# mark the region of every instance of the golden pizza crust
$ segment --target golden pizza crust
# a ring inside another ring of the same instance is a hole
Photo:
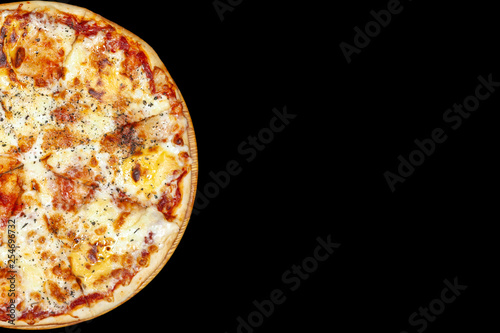
[[[22,5],[21,9],[26,11],[43,10],[48,10],[51,14],[57,13],[58,10],[80,16],[84,16],[89,11],[84,8],[72,5],[61,3],[56,2],[40,1],[28,1],[24,2],[15,2],[3,4],[0,5],[0,10],[14,10],[18,9],[20,5]]]
[[[79,308],[70,315],[67,314],[54,317],[45,318],[34,325],[30,325],[23,321],[16,321],[14,326],[10,324],[6,325],[0,322],[0,326],[1,326],[13,329],[32,330],[52,329],[77,324],[89,320],[92,316],[92,312],[87,306]]]
[[[190,171],[183,179],[181,183],[183,194],[181,203],[177,210],[177,218],[175,222],[179,228],[179,232],[171,235],[165,242],[162,248],[157,252],[151,255],[149,266],[138,273],[128,286],[119,286],[115,291],[113,302],[101,301],[89,307],[82,307],[70,315],[63,315],[44,319],[34,325],[29,325],[23,322],[17,322],[15,326],[0,321],[0,327],[5,327],[16,329],[36,330],[58,328],[75,324],[92,319],[103,314],[124,303],[140,291],[161,271],[172,255],[180,241],[187,226],[193,208],[198,174],[198,160],[197,147],[193,125],[188,109],[179,89],[174,85],[177,98],[181,103],[183,113],[189,123],[183,139],[188,143],[192,162]],[[81,7],[62,3],[39,1],[0,4],[0,10],[16,10],[21,5],[22,10],[28,11],[45,10],[54,15],[59,11],[75,15],[86,20],[93,20],[107,23],[116,29],[118,33],[138,42],[149,58],[152,71],[156,67],[163,70],[170,82],[174,82],[170,74],[156,52],[143,40],[131,32],[99,15]]]

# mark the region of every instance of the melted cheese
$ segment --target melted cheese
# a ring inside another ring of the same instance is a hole
[[[17,148],[17,144],[18,144],[16,135],[12,126],[8,121],[4,109],[0,103],[0,154],[4,154],[13,149],[13,148]]]
[[[18,80],[24,83],[31,84],[31,79],[36,78],[46,86],[53,92],[59,90],[59,78],[61,74],[62,63],[66,54],[70,52],[73,43],[76,37],[75,31],[67,26],[57,22],[45,15],[39,15],[32,14],[20,20],[14,20],[9,26],[5,27],[7,36],[17,36],[14,38],[5,38],[4,51],[8,61],[16,74]],[[20,62],[18,57],[19,50],[24,52]]]
[[[124,51],[119,51],[114,53],[105,51],[105,33],[101,31],[95,35],[88,38],[78,40],[73,46],[72,51],[65,61],[65,66],[67,70],[67,74],[65,77],[66,86],[70,87],[76,78],[80,81],[98,91],[106,92],[103,96],[104,100],[109,96],[115,96],[120,93],[127,81],[121,73],[121,65],[125,58]],[[101,58],[96,58],[96,54],[105,55]]]
[[[76,38],[75,30],[72,29],[66,25],[59,23],[47,18],[47,16],[38,16],[30,13],[29,23],[25,30],[28,32],[28,35],[23,38],[29,39],[31,33],[38,34],[42,31],[49,40],[55,42],[63,48],[66,54],[68,54],[72,47],[72,45]]]
[[[104,228],[111,231],[113,223],[119,216],[121,211],[114,203],[111,198],[100,191],[94,201],[82,207],[75,217],[75,224],[77,225],[84,226],[88,232],[86,237],[90,242],[94,243],[102,239],[101,237],[95,233],[95,229]]]
[[[26,136],[33,135],[39,132],[44,125],[52,122],[51,115],[51,111],[56,108],[56,104],[55,100],[48,92],[43,89],[35,89],[33,83],[25,87],[17,86],[12,86],[8,92],[0,92],[0,97],[6,109],[10,112],[11,116],[8,120],[15,132]]]
[[[159,146],[141,151],[139,156],[132,156],[123,161],[120,169],[120,173],[116,176],[115,184],[124,190],[127,194],[139,199],[143,202],[158,202],[162,189],[169,180],[169,176],[176,170],[180,168],[178,163],[176,157],[161,147]]]
[[[140,121],[140,120],[158,115],[162,113],[171,111],[171,104],[168,98],[162,95],[158,95],[154,96],[143,90],[139,89],[134,92],[131,99],[131,102],[128,107],[129,109],[128,113],[141,115],[141,117],[134,118],[134,121]],[[150,85],[145,75],[141,73],[141,85],[143,84]]]
[[[21,162],[23,165],[24,184],[33,184],[35,181],[40,187],[40,192],[38,194],[39,201],[43,207],[48,209],[52,207],[52,193],[56,190],[52,188],[52,180],[54,180],[54,174],[50,171],[46,169],[42,160],[45,153],[41,147],[43,140],[41,136],[39,136],[36,142],[30,151],[21,155]]]
[[[145,241],[151,232],[153,237],[152,242],[162,248],[167,237],[178,234],[179,230],[178,225],[166,221],[164,216],[155,207],[150,207],[145,210],[135,210],[126,217],[122,226],[117,230],[112,229],[110,224],[105,237],[90,236],[89,240],[78,244],[71,252],[70,259],[74,273],[81,279],[87,292],[104,291],[110,286],[100,283],[101,278],[107,279],[113,270],[121,268],[120,263],[112,260],[113,255],[121,256],[127,254],[131,254],[134,260],[141,255],[141,249],[146,248]],[[84,209],[81,216],[90,221],[94,218],[98,218],[99,213],[105,214],[94,221],[101,226],[117,218],[119,211],[112,208],[111,204],[106,201],[100,201]],[[96,256],[96,262],[91,262],[88,256],[93,247],[89,244],[98,244]]]
[[[100,145],[96,143],[91,143],[87,145],[79,145],[73,148],[59,150],[51,154],[51,155],[47,160],[47,165],[54,171],[59,174],[68,172],[72,169],[81,169],[86,168],[94,170],[99,173],[108,166],[110,155],[107,153],[103,153],[99,152],[100,148]],[[93,164],[97,161],[97,165]]]
[[[67,70],[65,77],[66,86],[71,86],[71,83],[77,78],[80,82],[84,77],[84,83],[93,83],[92,75],[96,81],[100,77],[95,75],[97,71],[89,62],[91,57],[91,53],[94,47],[94,44],[99,45],[103,43],[104,36],[102,32],[98,34],[85,39],[79,38],[73,46],[71,53],[66,58],[64,65]]]
[[[55,172],[60,173],[64,173],[68,171],[73,168],[79,169],[85,167],[90,163],[92,157],[95,150],[92,146],[85,146],[81,145],[74,148],[61,150],[55,152],[47,159],[47,163]]]
[[[89,111],[84,113],[83,121],[77,123],[76,131],[80,133],[84,133],[90,140],[100,140],[104,134],[113,132],[116,128],[116,124],[112,117],[104,114],[99,114],[95,112]]]
[[[23,280],[22,281],[23,291],[27,293],[28,295],[32,292],[38,292],[42,290],[45,283],[46,279],[44,279],[44,268],[40,265],[35,264],[34,261],[35,259],[28,255],[24,255],[18,260],[18,264],[20,269],[20,274]]]
[[[125,114],[130,122],[136,122],[171,110],[170,100],[162,95],[152,95],[149,91],[150,82],[142,66],[137,67],[134,73],[124,73],[123,64],[126,59],[123,49],[114,53],[104,51],[105,37],[104,32],[100,32],[94,36],[77,40],[72,51],[65,61],[67,72],[65,79],[65,87],[71,87],[76,77],[97,92],[105,93],[101,97],[104,103],[111,105],[117,102],[126,104],[126,108],[119,106],[113,107],[111,111],[115,116]],[[93,59],[93,53],[100,53],[103,58]],[[94,97],[85,94],[83,98],[91,101]],[[95,62],[102,62],[100,70]],[[135,76],[133,81],[126,74]]]
[[[155,224],[160,222],[165,221],[163,214],[159,213],[157,209],[150,207],[146,211],[134,212],[130,215],[129,215],[124,224],[120,229],[118,236],[118,241],[113,247],[113,252],[121,254],[128,252],[133,252],[142,248],[146,237],[150,231],[150,227]]]
[[[109,259],[111,254],[106,251],[97,252],[97,262],[93,264],[89,263],[88,254],[91,249],[90,243],[83,243],[78,248],[73,250],[69,256],[69,260],[70,260],[74,274],[81,279],[84,289],[88,292],[96,291],[94,284],[100,277],[107,276],[114,270],[113,264]],[[100,291],[104,291],[106,290],[105,286],[97,286]]]

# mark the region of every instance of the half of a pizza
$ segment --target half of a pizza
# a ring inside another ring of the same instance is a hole
[[[181,238],[191,213],[197,178],[197,151],[192,122],[181,94],[158,55],[144,41],[125,29],[83,8],[59,3],[33,1],[0,5],[0,326],[25,329],[55,328],[88,320],[109,311],[129,299],[151,281],[167,262]]]

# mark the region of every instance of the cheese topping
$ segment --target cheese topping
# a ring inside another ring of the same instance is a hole
[[[180,169],[180,168],[175,156],[158,146],[142,151],[136,156],[132,156],[123,161],[120,172],[116,178],[116,185],[124,190],[126,194],[130,195],[138,199],[142,202],[149,202],[157,203],[164,187],[169,181],[173,172]]]
[[[15,297],[18,320],[32,325],[45,318],[60,315],[82,307],[92,307],[101,299],[109,299],[120,285],[125,286],[149,264],[153,255],[171,244],[180,230],[172,212],[180,205],[183,194],[181,180],[190,170],[191,159],[185,134],[188,126],[174,85],[161,68],[153,67],[143,47],[134,39],[120,34],[118,30],[105,22],[94,22],[61,13],[54,15],[44,11],[25,13],[21,7],[14,11],[0,10],[0,162],[0,186],[0,270],[9,265],[9,233],[5,224],[10,219],[16,222],[15,238],[18,245],[15,252],[18,290]],[[9,302],[2,291],[0,295],[0,321],[4,320],[2,307]],[[0,278],[0,288],[4,291],[5,281]]]

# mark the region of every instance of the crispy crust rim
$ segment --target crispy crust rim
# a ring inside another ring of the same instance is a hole
[[[15,326],[0,321],[0,327],[27,330],[40,330],[60,328],[81,323],[105,314],[129,300],[148,285],[164,267],[175,251],[183,236],[192,213],[195,199],[199,172],[197,143],[192,120],[185,101],[180,91],[176,85],[176,93],[183,106],[183,113],[188,122],[187,131],[187,138],[192,162],[191,169],[183,180],[182,185],[184,189],[182,204],[178,209],[182,217],[177,223],[179,227],[179,232],[170,236],[166,240],[162,249],[151,256],[150,265],[137,274],[129,285],[125,287],[121,286],[116,289],[113,302],[100,302],[90,308],[82,307],[70,315],[63,315],[44,319],[34,325],[28,325],[23,322],[16,322]],[[104,22],[114,27],[120,33],[138,42],[148,56],[153,68],[156,66],[164,71],[169,79],[175,82],[156,52],[147,42],[128,30],[96,13],[81,7],[62,3],[39,1],[29,1],[25,2],[19,2],[0,4],[0,10],[16,10],[21,4],[23,10],[30,11],[39,9],[46,10],[50,13],[56,14],[60,11],[75,15],[85,19]]]

